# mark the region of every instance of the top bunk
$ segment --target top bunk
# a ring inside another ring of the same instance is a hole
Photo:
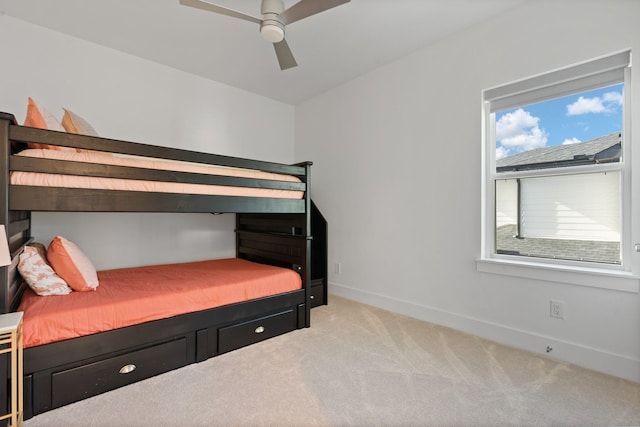
[[[186,150],[36,128],[18,125],[13,115],[0,112],[0,162],[2,169],[0,180],[0,197],[8,204],[2,208],[2,217],[12,211],[124,212],[264,213],[308,214],[309,209],[310,162],[291,165],[225,156]]]

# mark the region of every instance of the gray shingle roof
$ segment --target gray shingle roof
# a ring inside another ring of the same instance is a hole
[[[544,147],[505,157],[496,161],[496,167],[497,171],[532,169],[546,167],[555,167],[566,166],[570,164],[575,164],[594,163],[600,161],[611,161],[620,159],[621,145],[621,132],[616,132],[586,142],[548,147]]]
[[[610,264],[620,264],[620,241],[601,241],[575,240],[548,238],[516,237],[516,224],[509,224],[496,228],[496,247],[498,253],[544,258],[581,261],[586,261]]]

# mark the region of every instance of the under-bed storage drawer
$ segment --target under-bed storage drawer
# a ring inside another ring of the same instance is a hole
[[[267,316],[218,329],[218,353],[224,353],[245,346],[291,331],[297,328],[297,313],[293,310],[288,310]]]
[[[100,361],[58,372],[52,374],[52,407],[54,408],[92,396],[186,365],[188,356],[187,339],[182,338],[177,340],[164,343]]]
[[[316,280],[311,280],[310,284],[311,284],[310,290],[311,308],[326,304],[326,296],[325,292],[324,279],[314,279]]]

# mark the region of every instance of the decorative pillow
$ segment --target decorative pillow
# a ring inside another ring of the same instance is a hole
[[[56,236],[49,245],[47,252],[47,257],[49,262],[57,274],[64,279],[73,290],[78,291],[92,291],[96,289],[99,284],[96,270],[89,258],[83,253],[77,245],[65,238],[60,236]]]
[[[37,242],[33,242],[28,245],[28,246],[36,249],[43,260],[48,265],[50,265],[47,259],[46,254],[46,248],[44,244]]]
[[[63,108],[64,112],[62,123],[63,126],[67,132],[72,133],[93,136],[99,136],[93,127],[84,119],[73,112],[67,109]],[[96,152],[92,150],[77,149],[78,152]]]
[[[63,279],[59,277],[51,267],[44,260],[36,247],[26,246],[23,250],[19,257],[18,270],[28,285],[36,294],[41,296],[60,295],[66,295],[73,291]]]
[[[57,121],[53,115],[43,108],[37,105],[35,101],[29,97],[28,102],[27,115],[24,122],[25,126],[33,127],[64,132],[65,130],[63,126]],[[29,148],[58,150],[63,151],[77,151],[73,148],[56,146],[36,143],[27,143]]]
[[[99,136],[93,127],[85,120],[79,116],[75,113],[67,109],[63,109],[64,113],[62,121],[62,125],[67,132],[72,133],[93,136]]]

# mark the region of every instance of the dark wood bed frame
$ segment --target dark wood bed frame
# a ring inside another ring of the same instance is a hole
[[[31,233],[31,211],[105,212],[184,212],[237,213],[236,254],[239,258],[291,268],[300,273],[303,283],[302,290],[196,312],[91,335],[24,349],[24,385],[25,419],[57,407],[196,362],[293,330],[310,326],[311,271],[310,198],[310,162],[287,165],[59,132],[19,126],[11,114],[0,113],[0,224],[5,224],[13,261],[12,265],[0,268],[0,309],[3,313],[16,310],[25,287],[17,270],[18,256],[24,246],[33,240]],[[287,189],[305,191],[302,200],[75,189],[10,185],[9,173],[14,170],[177,182]],[[303,183],[296,183],[196,174],[21,157],[12,155],[25,147],[27,141],[83,149],[253,169],[298,176]],[[7,383],[6,357],[0,361],[0,381]],[[0,412],[5,410],[9,400],[6,396],[0,399]],[[6,393],[7,387],[0,387],[0,393]]]

